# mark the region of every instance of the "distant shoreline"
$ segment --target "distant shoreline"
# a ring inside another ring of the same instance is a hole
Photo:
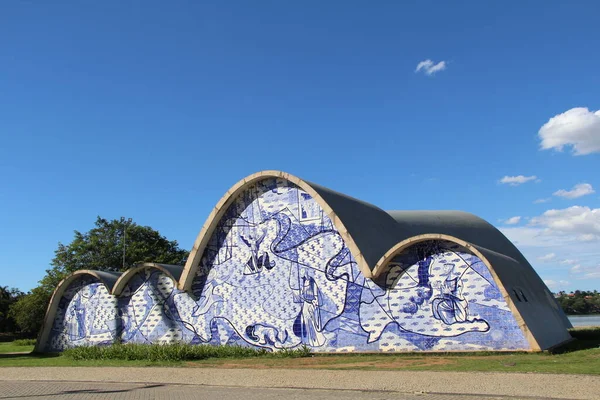
[[[591,328],[600,327],[600,314],[578,314],[574,315],[570,314],[567,316],[574,328]]]
[[[592,313],[594,314],[566,314],[568,318],[569,317],[600,317],[600,314],[596,313]]]

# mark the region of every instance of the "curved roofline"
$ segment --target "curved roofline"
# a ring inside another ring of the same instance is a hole
[[[77,279],[83,276],[91,276],[95,278],[106,287],[107,291],[111,294],[111,289],[119,277],[120,273],[90,270],[79,270],[74,272],[59,282],[52,295],[48,306],[45,315],[35,348],[34,347],[34,352],[43,351],[42,347],[46,344],[51,329],[53,325],[53,321],[55,317],[59,302],[67,288]]]
[[[209,214],[196,239],[184,267],[149,262],[137,266],[121,274],[87,270],[76,271],[59,283],[51,298],[36,347],[37,352],[46,344],[59,301],[70,284],[78,277],[85,274],[92,276],[104,284],[111,295],[120,296],[127,282],[137,273],[147,268],[154,268],[164,273],[172,279],[178,288],[193,296],[191,287],[204,252],[215,230],[228,209],[243,191],[256,182],[266,179],[281,179],[294,185],[311,196],[330,220],[347,246],[363,276],[374,280],[380,276],[394,256],[411,245],[426,240],[446,240],[463,246],[481,259],[488,268],[533,350],[539,350],[555,343],[566,335],[557,333],[547,334],[545,328],[549,319],[566,327],[571,326],[563,312],[539,306],[545,301],[556,302],[552,299],[541,299],[541,292],[550,293],[542,280],[519,250],[502,232],[486,221],[472,214],[459,211],[386,211],[373,205],[281,171],[268,170],[255,173],[240,180],[225,193]],[[532,296],[537,297],[538,303],[516,304],[504,284],[509,288],[525,285],[532,290]],[[535,331],[535,336],[528,329]]]
[[[179,289],[191,292],[192,282],[207,244],[221,219],[229,207],[242,191],[252,184],[260,180],[271,178],[280,178],[288,181],[308,193],[319,205],[330,219],[351,252],[362,274],[367,278],[371,278],[372,274],[368,264],[359,248],[343,223],[329,204],[313,186],[317,186],[288,173],[274,170],[268,170],[255,173],[239,181],[229,189],[212,210],[196,239],[186,263],[179,285]],[[351,199],[364,205],[375,207],[357,199]]]
[[[145,262],[147,263],[138,264],[122,273],[115,283],[110,293],[115,296],[120,296],[129,280],[139,272],[148,269],[155,269],[161,271],[173,281],[175,287],[177,287],[180,278],[183,271],[183,266],[179,266],[166,264],[153,263]]]
[[[453,210],[392,210],[387,212],[398,224],[403,234],[399,239],[407,239],[414,236],[433,232],[446,234],[461,239],[474,245],[483,247],[498,253],[505,255],[521,262],[525,261],[524,256],[508,238],[497,228],[484,219],[469,212]]]
[[[482,248],[457,237],[451,235],[439,233],[427,233],[413,236],[399,242],[388,250],[380,259],[375,266],[372,272],[374,279],[378,278],[386,269],[388,263],[397,255],[410,246],[424,241],[433,240],[446,240],[460,245],[466,248],[480,258],[490,268],[491,264],[479,249]],[[504,257],[508,258],[514,262],[519,262],[505,255],[499,254]],[[491,251],[493,250],[485,249]]]
[[[494,268],[485,253],[489,255],[493,254],[518,264],[518,262],[512,258],[472,244],[456,237],[450,235],[437,233],[429,233],[414,236],[401,241],[391,248],[378,262],[373,270],[373,280],[379,278],[388,268],[389,262],[396,256],[408,248],[414,245],[425,241],[434,240],[445,240],[459,245],[464,247],[478,257],[485,265],[492,276],[509,308],[510,309],[525,337],[530,345],[531,351],[541,351],[541,348],[534,336],[528,328],[518,308],[514,303],[508,292],[500,279],[496,273]]]
[[[82,276],[92,276],[105,286],[109,294],[117,297],[121,295],[124,288],[131,278],[141,271],[148,269],[155,269],[160,271],[172,279],[176,288],[183,271],[183,266],[147,262],[138,264],[124,272],[111,272],[91,270],[79,270],[74,272],[59,282],[53,293],[49,303],[34,351],[43,351],[43,346],[46,345],[53,323],[60,300],[66,291],[74,281]]]

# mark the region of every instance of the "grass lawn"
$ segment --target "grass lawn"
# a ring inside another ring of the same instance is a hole
[[[161,366],[165,367],[170,366],[184,366],[182,362],[159,362],[139,361],[117,360],[97,360],[75,361],[60,355],[28,355],[10,356],[0,354],[0,372],[2,367],[92,367],[142,367]]]
[[[243,368],[288,368],[376,370],[420,370],[443,371],[481,371],[526,372],[584,374],[600,374],[600,349],[587,349],[561,354],[536,353],[490,354],[476,355],[472,354],[432,355],[394,355],[376,354],[316,355],[304,358],[234,358],[220,359],[216,358],[196,361],[159,361],[153,362],[141,360],[84,360],[76,361],[61,355],[56,356],[34,355],[0,355],[0,367],[37,366],[101,366],[132,367],[155,366],[184,367]]]
[[[19,352],[31,352],[35,346],[31,345],[23,346],[14,344],[14,342],[1,342],[0,345],[0,354]]]
[[[74,360],[63,355],[18,355],[0,354],[0,367],[33,366],[125,366],[130,367],[149,366],[235,368],[287,368],[320,369],[390,370],[472,371],[528,372],[549,373],[586,374],[600,375],[600,330],[593,332],[581,333],[578,338],[554,354],[546,353],[499,353],[405,354],[316,354],[301,358],[269,357],[242,357],[210,358],[202,360],[184,361],[158,361],[136,360],[132,361],[115,359]],[[31,346],[15,346],[8,343],[0,343],[0,353],[31,350]]]
[[[212,359],[200,361],[186,362],[188,366],[239,368],[303,368],[373,370],[419,370],[442,371],[481,371],[558,373],[581,374],[600,374],[600,350],[593,350],[589,349],[560,355],[515,353],[511,354],[475,355],[471,354],[431,355],[348,355],[315,356],[310,358],[262,360],[259,362],[247,359],[239,360],[216,360]]]

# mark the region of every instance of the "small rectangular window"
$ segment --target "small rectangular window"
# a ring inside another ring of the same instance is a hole
[[[520,290],[520,292],[522,299],[526,302],[528,302],[528,300],[523,291],[524,290]]]
[[[522,301],[521,298],[516,290],[517,289],[513,289],[513,292],[517,300],[520,302]]]

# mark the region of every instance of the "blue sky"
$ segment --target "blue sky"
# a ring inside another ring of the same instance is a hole
[[[263,169],[280,169],[389,209],[458,209],[475,213],[502,229],[519,247],[552,289],[600,289],[600,112],[600,27],[597,22],[600,5],[597,1],[496,3],[476,1],[450,4],[416,1],[368,3],[355,1],[308,2],[119,2],[17,2],[0,5],[0,252],[3,272],[0,284],[30,290],[44,274],[58,243],[73,240],[73,230],[89,231],[97,215],[114,219],[124,215],[154,228],[189,249],[211,209],[230,186],[245,176]]]

